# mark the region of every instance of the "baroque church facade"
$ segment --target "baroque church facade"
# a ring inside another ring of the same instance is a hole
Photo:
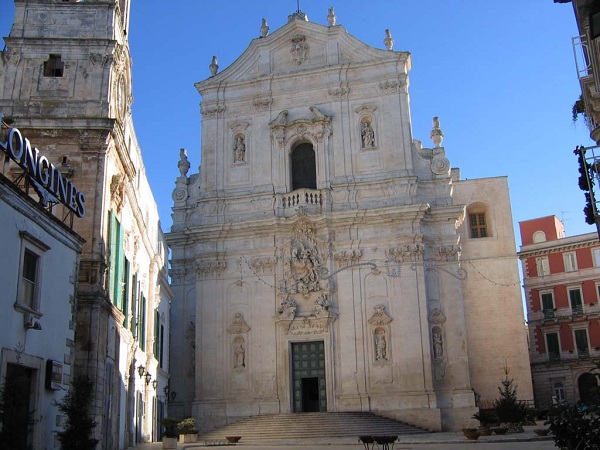
[[[507,179],[503,177],[463,180],[447,159],[439,119],[433,118],[430,148],[412,137],[408,89],[411,54],[393,50],[393,38],[387,29],[383,49],[372,48],[350,35],[337,21],[332,7],[325,25],[312,22],[300,11],[289,16],[289,22],[269,35],[265,19],[260,34],[232,65],[219,73],[217,57],[213,58],[210,77],[195,85],[202,98],[201,169],[190,176],[186,149],[180,150],[179,173],[173,193],[173,227],[166,240],[172,250],[171,271],[173,293],[171,335],[171,387],[178,395],[169,410],[176,416],[195,416],[202,433],[250,415],[314,411],[370,411],[436,430],[458,429],[470,423],[478,400],[494,400],[506,367],[518,385],[520,399],[533,398]]]
[[[73,377],[80,374],[93,382],[90,412],[97,425],[93,436],[99,440],[98,450],[121,449],[160,438],[160,418],[167,414],[169,302],[172,295],[167,278],[167,247],[160,225],[157,207],[148,182],[131,115],[132,93],[131,60],[127,35],[129,20],[130,0],[30,0],[26,2],[15,0],[15,19],[0,58],[0,111],[3,121],[16,128],[72,183],[77,186],[85,199],[85,214],[75,220],[73,228],[84,240],[77,270],[71,281],[76,288],[74,299],[64,298],[74,332],[65,361],[64,377],[56,383],[61,390],[67,390]],[[15,164],[3,172],[13,180],[24,180]],[[49,327],[36,333],[53,343]],[[66,217],[61,205],[53,206],[56,216]],[[56,423],[64,423],[64,417],[58,417],[52,426],[56,430]],[[4,357],[0,367],[7,366]]]

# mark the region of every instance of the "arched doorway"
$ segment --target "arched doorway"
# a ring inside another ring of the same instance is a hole
[[[302,143],[292,148],[291,159],[292,190],[305,188],[306,189],[317,189],[316,180],[316,171],[315,152],[312,145],[309,143]]]
[[[592,402],[598,399],[599,393],[598,381],[594,375],[590,373],[585,373],[580,376],[578,380],[579,396],[581,402],[587,404]]]

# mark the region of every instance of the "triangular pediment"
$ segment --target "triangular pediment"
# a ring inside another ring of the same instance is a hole
[[[254,39],[243,53],[229,66],[215,75],[196,84],[199,92],[225,82],[230,83],[242,82],[263,77],[288,74],[304,71],[314,71],[323,68],[334,68],[342,64],[367,64],[376,60],[379,62],[387,60],[392,61],[404,60],[409,64],[409,52],[397,52],[371,47],[349,34],[343,26],[339,25],[331,27],[299,20],[293,20],[267,36]]]

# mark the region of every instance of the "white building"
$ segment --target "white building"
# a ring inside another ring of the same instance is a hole
[[[61,166],[85,195],[86,215],[75,222],[74,229],[85,239],[78,276],[74,369],[90,378],[94,384],[91,413],[97,423],[95,437],[100,440],[98,450],[123,449],[158,437],[161,417],[166,414],[165,389],[168,385],[169,303],[172,294],[167,281],[167,250],[160,224],[157,207],[148,182],[131,115],[132,92],[131,61],[126,31],[129,25],[129,0],[77,1],[15,1],[15,20],[0,59],[0,110],[57,166]]]
[[[0,299],[2,322],[0,329],[0,387],[5,393],[0,399],[6,415],[0,423],[0,429],[6,432],[9,426],[22,438],[19,442],[3,440],[3,444],[16,448],[58,448],[55,431],[60,414],[55,403],[63,399],[73,373],[75,315],[77,274],[83,239],[22,190],[4,175],[0,175],[0,225],[3,231],[0,237],[1,256],[0,261],[0,285],[3,293]],[[0,149],[5,141],[4,131],[0,139]],[[28,427],[28,420],[32,420],[33,427]]]
[[[341,25],[310,23],[302,12],[296,12],[282,28],[254,40],[232,65],[219,73],[216,58],[211,65],[211,76],[195,85],[202,96],[201,172],[188,176],[187,151],[181,150],[174,200],[174,224],[166,239],[172,249],[172,361],[171,388],[178,393],[171,409],[176,416],[195,415],[203,432],[250,415],[311,411],[372,411],[435,430],[459,428],[472,421],[477,396],[493,401],[507,364],[524,400],[533,398],[512,221],[506,177],[463,181],[446,157],[439,120],[434,117],[431,135],[435,147],[425,148],[412,137],[408,90],[409,53],[392,51],[393,40],[386,30],[385,49],[374,49],[352,37]]]

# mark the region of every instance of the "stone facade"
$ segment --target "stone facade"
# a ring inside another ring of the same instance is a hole
[[[173,195],[173,228],[166,238],[172,250],[171,273],[175,295],[172,307],[172,364],[171,385],[178,393],[171,410],[178,416],[195,415],[203,432],[250,415],[308,411],[373,411],[433,429],[458,429],[469,422],[476,409],[474,391],[483,398],[494,398],[506,364],[510,366],[523,398],[531,398],[531,381],[506,178],[461,181],[446,156],[439,119],[434,118],[430,136],[435,146],[426,149],[412,137],[408,90],[409,53],[392,51],[393,39],[386,30],[385,50],[372,48],[354,38],[332,18],[328,27],[307,21],[304,13],[295,13],[284,27],[251,42],[247,50],[229,67],[219,73],[217,57],[213,58],[210,78],[195,84],[202,97],[202,168],[190,176],[186,149],[180,151],[180,173]],[[469,212],[484,219],[472,236]],[[504,345],[506,334],[516,341],[510,349]]]
[[[93,396],[93,414],[97,423],[96,436],[100,440],[99,449],[119,449],[158,437],[160,416],[165,414],[165,398],[161,395],[168,380],[168,304],[171,294],[166,278],[166,246],[160,227],[157,209],[147,179],[131,116],[131,62],[126,34],[129,18],[129,0],[50,2],[46,0],[16,1],[15,20],[0,59],[0,112],[58,167],[67,174],[85,195],[86,215],[75,222],[74,228],[85,240],[78,277],[74,370],[88,375],[97,386]],[[54,211],[62,214],[58,204]]]

